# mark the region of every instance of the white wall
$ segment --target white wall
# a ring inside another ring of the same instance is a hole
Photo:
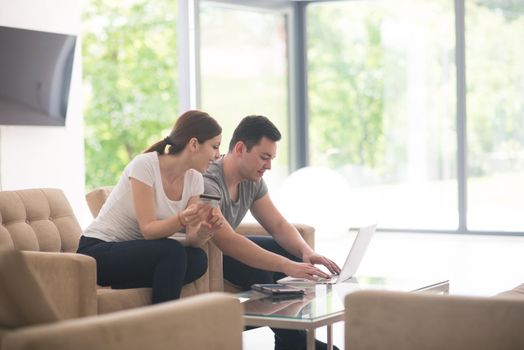
[[[63,189],[82,226],[88,223],[90,218],[84,198],[84,172],[83,119],[81,101],[81,41],[78,37],[76,48],[67,118],[65,127],[0,126],[0,185],[2,190],[21,189],[39,187],[54,187]],[[28,29],[79,35],[81,6],[79,0],[0,0],[0,25]]]

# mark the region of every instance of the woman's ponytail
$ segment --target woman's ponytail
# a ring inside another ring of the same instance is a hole
[[[182,114],[177,120],[174,127],[169,136],[147,148],[144,153],[156,151],[160,155],[168,153],[173,155],[182,152],[191,138],[196,138],[200,144],[220,134],[222,130],[219,124],[214,119],[204,112],[196,110],[191,110]],[[168,148],[166,153],[166,147]]]

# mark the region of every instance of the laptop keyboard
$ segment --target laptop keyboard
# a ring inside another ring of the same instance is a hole
[[[330,283],[335,282],[338,276],[338,274],[332,274],[331,277],[327,278],[319,278],[315,281],[318,283]]]

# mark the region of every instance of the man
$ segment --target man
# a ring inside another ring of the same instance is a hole
[[[247,291],[253,283],[273,283],[286,275],[312,279],[327,275],[312,265],[321,263],[332,273],[339,273],[340,269],[334,262],[315,252],[302,238],[296,228],[285,219],[271,201],[263,176],[266,170],[271,169],[271,163],[277,152],[277,143],[281,138],[281,134],[272,122],[264,116],[248,116],[242,120],[235,130],[226,155],[212,163],[204,177],[205,193],[221,197],[220,208],[224,217],[229,225],[225,224],[214,236],[214,241],[224,253],[224,278]],[[272,237],[251,236],[246,239],[262,249],[256,249],[243,241],[236,249],[231,241],[227,241],[231,236],[242,237],[237,233],[226,232],[237,228],[249,209],[258,222],[270,233]],[[306,335],[304,331],[273,329],[275,336],[275,349],[281,350],[294,349],[305,349]],[[270,260],[281,260],[280,265],[275,268],[270,267]],[[317,341],[316,349],[325,349],[327,344]],[[253,254],[263,256],[262,260],[254,259]],[[242,247],[250,247],[247,251]],[[293,267],[293,263],[300,265]]]

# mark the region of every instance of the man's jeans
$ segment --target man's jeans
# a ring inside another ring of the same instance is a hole
[[[278,272],[267,271],[254,268],[246,265],[236,260],[229,256],[224,255],[223,260],[223,266],[224,278],[244,290],[250,290],[251,285],[257,283],[274,283],[278,280],[286,276],[285,274]],[[275,335],[275,350],[294,350],[305,349],[306,343],[306,331],[272,328]],[[280,246],[272,237],[264,236],[248,236],[247,238],[261,247],[276,254],[283,256],[294,261],[301,262],[301,259],[289,253]],[[326,344],[317,341],[316,349],[326,349]]]

